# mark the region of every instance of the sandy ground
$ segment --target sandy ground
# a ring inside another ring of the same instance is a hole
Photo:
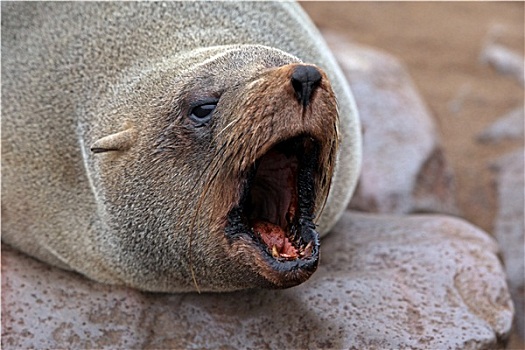
[[[321,31],[333,31],[352,41],[378,48],[397,56],[406,66],[433,116],[441,133],[446,156],[455,171],[457,188],[457,201],[463,217],[487,231],[492,232],[494,219],[497,209],[496,192],[494,184],[495,175],[487,166],[502,155],[521,146],[524,142],[507,140],[496,144],[481,144],[475,137],[500,117],[523,104],[524,89],[516,80],[502,74],[480,61],[482,50],[490,39],[524,55],[524,2],[380,2],[304,2],[303,6]],[[513,336],[508,348],[525,348],[525,344]]]

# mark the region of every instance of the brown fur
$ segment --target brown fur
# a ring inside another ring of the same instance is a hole
[[[357,181],[360,155],[359,123],[344,79],[317,33],[297,6],[285,3],[93,3],[2,3],[2,240],[35,257],[59,267],[74,270],[100,282],[125,285],[145,290],[173,292],[198,290],[205,291],[227,291],[259,287],[284,288],[304,281],[313,271],[285,272],[273,270],[249,241],[229,241],[223,232],[227,214],[240,197],[242,173],[277,142],[299,134],[308,134],[322,143],[321,158],[314,189],[317,194],[314,211],[320,234],[328,232],[344,209]],[[310,104],[304,111],[294,98],[289,75],[302,60],[323,68],[326,73]],[[187,116],[193,102],[213,96],[219,99],[211,124],[205,127],[196,127]],[[338,139],[343,151],[337,152]]]
[[[247,168],[279,142],[303,134],[309,134],[323,145],[319,167],[320,175],[317,179],[315,189],[318,193],[316,207],[318,213],[327,198],[333,173],[338,141],[338,117],[335,98],[326,74],[322,73],[323,79],[310,105],[304,110],[295,99],[295,93],[290,82],[293,71],[299,64],[290,64],[255,74],[255,78],[227,101],[220,113],[231,117],[222,119],[218,125],[218,131],[213,138],[218,151],[212,157],[212,161],[205,176],[205,190],[200,198],[199,204],[205,197],[210,207],[210,217],[206,219],[206,225],[217,220],[211,227],[218,227],[217,237],[226,223],[226,215],[240,199],[239,179]],[[311,274],[300,270],[296,271],[301,277],[285,278],[267,265],[250,242],[238,240],[229,248],[225,242],[225,247],[239,264],[255,265],[258,272],[276,286],[287,285],[290,281],[305,281]],[[195,216],[197,212],[202,206],[198,204]]]

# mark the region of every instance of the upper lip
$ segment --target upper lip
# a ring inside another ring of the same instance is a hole
[[[241,199],[229,213],[225,233],[231,243],[242,237],[244,243],[253,246],[269,269],[283,275],[283,279],[290,278],[290,281],[283,281],[283,284],[297,284],[303,281],[293,281],[299,271],[305,272],[308,276],[316,270],[319,257],[319,240],[313,220],[316,197],[316,179],[318,172],[320,145],[315,139],[308,135],[300,135],[277,143],[247,170],[242,180]]]

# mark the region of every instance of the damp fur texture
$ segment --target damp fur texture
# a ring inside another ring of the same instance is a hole
[[[193,291],[227,291],[261,287],[278,288],[287,287],[263,272],[264,264],[245,258],[252,252],[240,243],[229,243],[223,233],[227,212],[240,195],[239,177],[267,148],[290,135],[305,133],[325,140],[320,162],[322,175],[316,181],[315,221],[321,234],[328,232],[345,208],[354,189],[360,164],[360,129],[352,98],[342,75],[322,39],[299,6],[289,3],[128,2],[34,3],[3,3],[2,13],[2,240],[37,258],[58,267],[73,270],[104,283],[125,285],[148,291],[174,292]],[[328,114],[326,119],[315,117],[304,123],[297,118],[304,114],[294,102],[291,86],[279,83],[287,79],[293,66],[302,62],[320,67],[326,73],[308,115]],[[218,100],[213,122],[198,127],[187,117],[193,103],[215,96]]]

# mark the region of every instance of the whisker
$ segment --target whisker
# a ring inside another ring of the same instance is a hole
[[[217,138],[224,132],[229,128],[235,123],[236,123],[238,119],[232,121],[227,125],[218,133],[217,132],[216,138]]]
[[[200,293],[200,289],[198,285],[193,267],[192,256],[192,245],[195,225],[197,216],[199,212],[202,205],[203,201],[206,196],[208,192],[210,187],[210,183],[215,179],[218,172],[216,170],[218,162],[211,161],[205,168],[195,183],[191,191],[194,192],[195,188],[201,181],[202,177],[209,169],[212,164],[216,165],[211,169],[215,171],[215,174],[212,179],[208,179],[207,184],[201,196],[200,197],[191,222],[190,224],[189,241],[189,248],[188,256],[190,271],[192,276],[193,282],[196,288],[198,293]],[[214,161],[218,158],[217,156],[223,151],[227,144],[223,144],[214,154],[212,158]]]

